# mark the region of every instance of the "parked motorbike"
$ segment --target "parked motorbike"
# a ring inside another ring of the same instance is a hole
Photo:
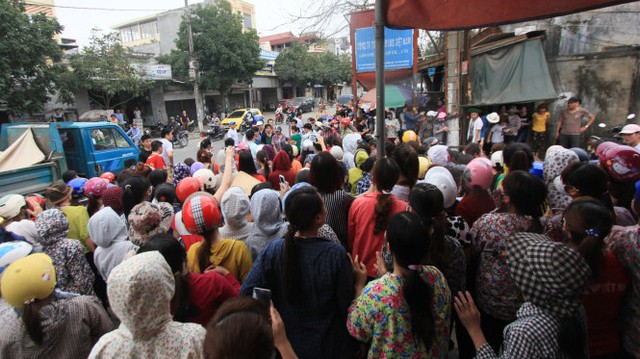
[[[174,134],[172,142],[173,146],[179,148],[183,148],[187,146],[189,138],[188,139],[189,132],[185,130],[181,129],[179,130],[174,130]]]

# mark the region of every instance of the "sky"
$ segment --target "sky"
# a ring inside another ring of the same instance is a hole
[[[105,31],[110,31],[112,26],[134,19],[151,15],[160,12],[185,6],[183,0],[112,0],[108,1],[98,0],[55,0],[55,10],[58,21],[65,27],[61,37],[76,39],[80,47],[88,45],[91,29],[97,27]],[[301,30],[301,25],[291,24],[289,14],[303,13],[310,3],[316,0],[247,0],[256,6],[256,23],[259,36],[290,31],[297,35]],[[67,7],[113,9],[108,10],[71,9]],[[202,2],[202,0],[189,0],[189,4]],[[147,10],[145,11],[116,11],[115,9],[128,10]]]

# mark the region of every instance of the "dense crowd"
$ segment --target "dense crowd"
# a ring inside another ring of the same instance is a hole
[[[160,142],[142,135],[143,150],[137,167],[85,180],[70,170],[42,196],[6,195],[0,199],[0,268],[2,272],[0,310],[0,357],[93,358],[271,358],[277,351],[282,358],[446,358],[455,346],[460,358],[640,358],[640,178],[640,150],[606,141],[589,152],[557,146],[532,149],[527,143],[497,138],[470,127],[471,143],[460,152],[445,145],[447,114],[441,111],[403,116],[402,123],[390,112],[383,158],[378,155],[371,117],[349,115],[349,108],[339,108],[335,116],[320,110],[315,118],[293,120],[287,137],[280,123],[258,120],[253,128],[239,134],[233,127],[226,135],[224,148],[214,150],[210,140],[203,138],[194,159],[174,163],[170,131],[163,132]],[[508,127],[508,117],[490,114],[488,122]]]

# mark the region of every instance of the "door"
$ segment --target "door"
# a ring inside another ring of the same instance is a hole
[[[85,136],[90,137],[89,149],[93,154],[87,163],[87,174],[88,178],[97,176],[104,172],[111,172],[116,173],[125,167],[125,162],[137,156],[137,152],[132,141],[126,137],[119,129],[115,127],[102,127],[85,129]]]
[[[82,150],[82,143],[80,135],[80,130],[76,128],[59,128],[58,130],[65,156],[68,169],[76,171],[81,176],[87,176],[86,169],[86,154]]]

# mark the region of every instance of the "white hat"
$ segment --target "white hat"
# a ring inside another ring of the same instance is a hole
[[[435,166],[428,170],[425,176],[424,182],[432,184],[439,188],[443,195],[444,199],[444,204],[445,208],[449,208],[455,203],[457,192],[457,187],[454,179],[451,173],[445,167],[439,166]]]
[[[7,219],[11,219],[19,215],[22,207],[26,206],[26,202],[24,197],[20,195],[16,194],[10,194],[0,198],[0,217]]]
[[[259,121],[255,124],[258,126],[263,125],[263,121]]]
[[[639,132],[640,132],[640,125],[634,124],[627,124],[629,125],[625,125],[619,133],[622,134],[633,134]]]
[[[490,123],[494,124],[499,122],[500,118],[500,117],[496,112],[492,112],[486,116],[487,121]]]
[[[497,165],[504,166],[503,153],[503,151],[502,150],[494,152],[491,156],[491,162],[494,167]]]
[[[303,141],[302,140],[301,147],[303,151],[315,151],[315,149],[312,141],[308,139],[307,139]]]
[[[435,117],[439,114],[435,111],[431,110],[432,111],[428,111],[426,114],[427,117]]]

